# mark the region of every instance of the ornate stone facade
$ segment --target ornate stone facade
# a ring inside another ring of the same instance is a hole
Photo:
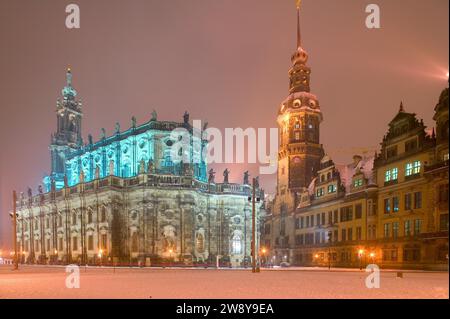
[[[57,132],[53,134],[50,148],[52,157],[52,173],[44,179],[45,189],[39,186],[37,195],[33,195],[30,188],[27,195],[21,194],[17,204],[17,239],[21,262],[34,263],[80,263],[84,264],[117,263],[146,265],[167,262],[185,264],[203,263],[215,264],[219,260],[223,266],[241,267],[250,261],[251,251],[251,186],[247,183],[243,185],[228,183],[228,171],[224,172],[224,183],[215,183],[213,170],[207,177],[207,165],[200,155],[207,143],[199,133],[198,148],[193,148],[191,158],[198,161],[176,163],[171,160],[170,148],[175,142],[171,133],[176,128],[186,128],[195,144],[195,129],[189,124],[189,115],[185,112],[182,123],[158,121],[156,111],[148,123],[138,126],[134,117],[128,130],[121,132],[117,123],[114,136],[107,137],[103,129],[99,142],[94,143],[90,135],[87,145],[82,143],[81,136],[81,102],[76,100],[76,92],[72,86],[72,72],[67,71],[67,84],[63,91],[64,101],[57,103]],[[262,202],[257,202],[258,222],[262,212]],[[258,197],[264,197],[262,191],[257,188]]]

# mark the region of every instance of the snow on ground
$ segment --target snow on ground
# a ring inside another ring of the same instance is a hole
[[[106,268],[80,267],[80,289],[68,289],[65,284],[67,275],[64,267],[20,266],[19,271],[12,271],[10,266],[0,266],[0,299],[11,298],[42,298],[46,299],[71,298],[146,298],[161,299],[165,298],[182,299],[215,298],[226,299],[263,299],[267,298],[274,299],[292,298],[296,299],[315,298],[333,299],[338,298],[390,299],[397,298],[449,298],[449,276],[447,272],[403,272],[403,278],[397,278],[396,271],[381,271],[380,289],[368,289],[365,285],[365,280],[368,274],[363,271],[346,269],[336,270],[302,268],[261,270],[261,273],[254,274],[249,270],[185,269],[172,269]]]

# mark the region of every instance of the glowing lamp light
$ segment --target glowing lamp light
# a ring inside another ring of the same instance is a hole
[[[100,249],[98,255],[99,258],[101,258],[103,253],[103,251],[104,250]]]
[[[361,255],[365,252],[364,251],[363,249],[359,249],[358,254]]]
[[[369,256],[372,258],[376,257],[375,256],[375,253],[373,252],[371,252]]]
[[[316,259],[320,257],[318,256],[320,255],[316,254],[314,256]]]
[[[262,248],[262,253],[265,254],[266,252],[266,248]]]

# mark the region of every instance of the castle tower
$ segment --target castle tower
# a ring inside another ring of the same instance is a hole
[[[297,4],[297,48],[291,59],[293,65],[289,71],[290,84],[289,87],[289,96],[284,100],[279,108],[278,113],[277,121],[279,128],[279,149],[278,168],[277,193],[283,203],[283,196],[287,196],[294,195],[303,188],[308,186],[320,165],[320,161],[324,154],[322,146],[320,143],[320,124],[323,119],[318,100],[316,96],[310,93],[310,81],[311,69],[307,66],[308,56],[302,45],[300,27],[300,0]]]
[[[65,164],[65,160],[68,154],[80,148],[83,143],[81,134],[82,110],[82,103],[76,99],[77,93],[72,84],[72,73],[69,67],[66,74],[66,85],[62,90],[63,100],[58,99],[56,112],[57,122],[57,131],[52,135],[50,148],[51,154],[51,175],[43,180],[48,190],[50,183],[49,179],[54,179],[57,188],[62,188],[64,185],[64,176],[66,173]]]

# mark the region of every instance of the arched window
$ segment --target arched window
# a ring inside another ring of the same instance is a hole
[[[87,220],[88,218],[87,222],[89,223],[92,223],[93,221],[93,213],[91,209],[89,209],[88,212],[88,216]]]
[[[77,217],[75,212],[73,212],[72,217],[72,225],[76,225],[77,223]]]
[[[234,234],[233,238],[232,239],[232,253],[235,254],[241,254],[242,252],[242,243],[241,236],[238,234]]]
[[[130,169],[130,165],[127,163],[122,166],[122,177],[127,178],[128,176],[129,178],[131,174]]]
[[[171,148],[169,147],[164,150],[164,159],[163,166],[168,167],[174,166],[173,165],[171,153]]]
[[[101,208],[101,214],[100,218],[101,222],[106,222],[106,208],[107,207],[103,206]]]

